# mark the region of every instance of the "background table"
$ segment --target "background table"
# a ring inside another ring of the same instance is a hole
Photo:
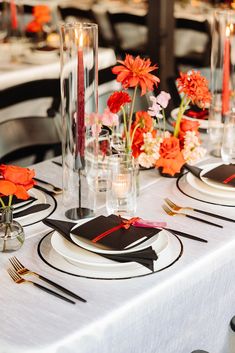
[[[164,197],[170,197],[177,203],[200,208],[234,218],[234,208],[211,205],[193,200],[181,194],[177,189],[175,179],[161,178],[156,170],[140,172],[141,191],[138,200],[137,215],[146,219],[167,221],[169,227],[186,231],[207,239],[207,244],[181,238],[184,245],[184,251],[180,260],[171,267],[161,272],[138,278],[126,280],[94,280],[66,275],[51,268],[41,261],[37,253],[38,242],[49,229],[41,223],[26,229],[27,239],[24,245],[16,254],[0,254],[1,301],[0,314],[1,319],[0,340],[0,353],[40,353],[78,353],[117,353],[121,352],[136,353],[188,353],[197,348],[205,349],[211,353],[222,353],[227,341],[228,325],[231,318],[234,314],[235,300],[235,262],[234,258],[235,244],[235,224],[221,221],[225,228],[221,229],[180,217],[170,217],[164,214],[161,207]],[[88,300],[86,304],[78,302],[76,306],[68,304],[26,285],[15,285],[7,274],[8,258],[12,255],[17,255],[26,266],[50,277],[61,284],[78,293]],[[35,166],[37,176],[59,184],[62,172],[62,168],[48,161]],[[65,219],[61,196],[58,199],[58,208],[50,218]],[[100,208],[99,213],[104,213],[105,209]]]

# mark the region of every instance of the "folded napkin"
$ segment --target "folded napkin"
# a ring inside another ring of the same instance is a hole
[[[158,257],[155,251],[150,247],[147,248],[139,251],[134,251],[129,253],[117,254],[104,254],[96,253],[97,255],[102,256],[111,260],[119,262],[136,262],[146,267],[153,272],[154,268],[153,261],[158,259]],[[46,219],[42,221],[44,224],[57,231],[67,240],[74,244],[74,245],[79,246],[74,243],[70,237],[70,233],[72,228],[78,224],[66,221],[62,221],[53,219]],[[109,217],[102,216],[104,222]],[[161,230],[155,230],[155,234]],[[74,229],[80,228],[82,226],[80,226]],[[73,230],[73,234],[75,234],[74,232]]]
[[[211,170],[204,174],[203,173],[203,177],[205,177],[223,184],[233,186],[235,187],[235,164],[229,164],[227,165],[223,164]]]
[[[73,229],[72,233],[79,236],[92,241],[98,236],[113,229],[110,233],[100,239],[97,243],[104,245],[112,250],[122,250],[141,242],[157,234],[162,229],[150,228],[142,228],[136,227],[132,225],[126,229],[125,227],[120,228],[115,230],[115,228],[123,223],[123,219],[115,215],[111,215],[107,217],[103,216],[97,217]]]
[[[30,200],[36,200],[35,198],[31,196],[32,197],[30,197],[26,200],[18,199],[14,194],[12,200],[12,205],[15,205],[21,203],[26,202]],[[1,197],[5,205],[7,205],[9,200],[9,196],[3,196]]]

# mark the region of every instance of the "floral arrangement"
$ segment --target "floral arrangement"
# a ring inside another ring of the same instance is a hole
[[[6,165],[2,164],[0,167],[0,203],[2,208],[11,207],[12,203],[13,196],[15,196],[19,199],[26,200],[31,196],[28,194],[28,190],[32,188],[36,183],[33,179],[35,175],[34,171],[27,168],[24,168],[12,165]],[[8,204],[5,204],[3,199],[3,195],[8,197]]]
[[[51,16],[49,7],[45,5],[37,5],[33,7],[33,20],[28,23],[26,27],[26,32],[35,33],[43,32],[43,28],[45,24],[50,22],[51,20]]]
[[[139,111],[135,112],[135,104],[138,88],[142,96],[158,87],[160,80],[156,75],[151,73],[157,69],[157,65],[151,65],[150,59],[141,59],[138,55],[136,58],[127,54],[124,61],[119,61],[119,65],[113,67],[112,72],[117,76],[117,80],[122,86],[123,90],[115,92],[109,97],[104,114],[92,114],[88,119],[88,123],[98,134],[103,124],[111,128],[118,125],[118,113],[122,114],[124,129],[123,136],[125,151],[132,154],[138,161],[139,165],[145,168],[155,167],[162,168],[162,172],[172,175],[172,176],[179,172],[185,163],[193,164],[203,157],[206,151],[202,148],[198,130],[199,126],[199,122],[194,122],[183,118],[184,113],[190,103],[198,105],[200,108],[204,108],[210,103],[211,97],[208,87],[208,82],[199,72],[191,71],[187,73],[181,73],[177,81],[178,88],[182,98],[175,125],[172,133],[166,130],[166,122],[164,109],[166,108],[171,97],[169,93],[162,91],[156,96],[150,96],[151,105],[147,111]],[[134,88],[132,98],[127,91],[128,88]]]

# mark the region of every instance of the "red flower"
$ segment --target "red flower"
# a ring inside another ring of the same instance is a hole
[[[122,106],[126,104],[131,102],[131,98],[128,93],[120,91],[121,92],[117,91],[118,92],[114,92],[109,98],[107,102],[107,104],[109,108],[112,113],[118,113]]]
[[[32,20],[32,21],[28,23],[26,27],[26,31],[29,32],[36,33],[42,31],[42,25],[35,20]]]
[[[160,147],[160,158],[157,160],[156,165],[158,167],[162,167],[163,169],[163,173],[166,173],[172,175],[172,176],[179,172],[185,162],[182,154],[180,150],[180,146],[179,139],[173,136],[164,139]]]
[[[139,124],[140,125],[139,128],[143,130],[141,131],[144,133],[149,132],[153,130],[153,120],[152,118],[147,112],[143,111],[138,111],[140,112],[136,112],[136,118],[133,124],[132,123],[132,128],[133,130],[135,126]]]
[[[141,95],[145,95],[147,91],[153,91],[155,84],[156,88],[160,80],[158,77],[149,73],[157,69],[156,65],[151,66],[151,62],[150,59],[141,59],[138,55],[135,59],[132,55],[126,54],[125,61],[118,61],[121,65],[113,67],[112,72],[117,75],[117,81],[122,83],[123,88],[126,89],[130,87],[135,87],[140,86],[141,90]]]
[[[136,158],[140,155],[141,151],[140,149],[144,142],[143,133],[143,131],[141,129],[137,128],[134,135],[132,145],[132,154],[134,158]]]
[[[184,93],[187,97],[187,99],[190,99],[193,104],[197,104],[200,107],[204,107],[211,102],[211,95],[208,88],[208,82],[206,78],[202,76],[200,72],[198,71],[196,72],[193,70],[188,73],[180,73],[180,76],[177,80],[177,84],[179,92],[180,93]]]

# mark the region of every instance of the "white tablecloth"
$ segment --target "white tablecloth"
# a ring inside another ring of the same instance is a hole
[[[42,224],[35,225],[26,229],[27,239],[24,245],[16,254],[25,265],[51,278],[87,299],[87,304],[79,302],[74,306],[55,298],[27,285],[15,285],[7,274],[8,258],[14,254],[0,254],[0,280],[1,284],[0,297],[1,302],[0,311],[0,353],[118,353],[122,352],[135,353],[189,353],[195,349],[203,349],[211,353],[222,353],[227,341],[228,325],[231,318],[235,313],[235,262],[234,258],[235,248],[235,223],[219,221],[225,227],[221,229],[180,217],[170,217],[164,214],[161,207],[164,197],[168,196],[180,204],[197,207],[234,218],[234,208],[211,205],[193,200],[183,195],[176,189],[176,179],[160,178],[156,170],[140,172],[141,190],[138,200],[137,215],[146,219],[167,221],[169,227],[195,234],[208,240],[207,244],[181,238],[185,249],[180,260],[171,267],[161,272],[144,277],[126,280],[98,280],[75,277],[61,273],[47,266],[37,255],[37,244],[48,229]],[[60,184],[62,168],[48,161],[34,167],[38,177]],[[65,219],[60,197],[58,197],[58,208],[50,218]]]

